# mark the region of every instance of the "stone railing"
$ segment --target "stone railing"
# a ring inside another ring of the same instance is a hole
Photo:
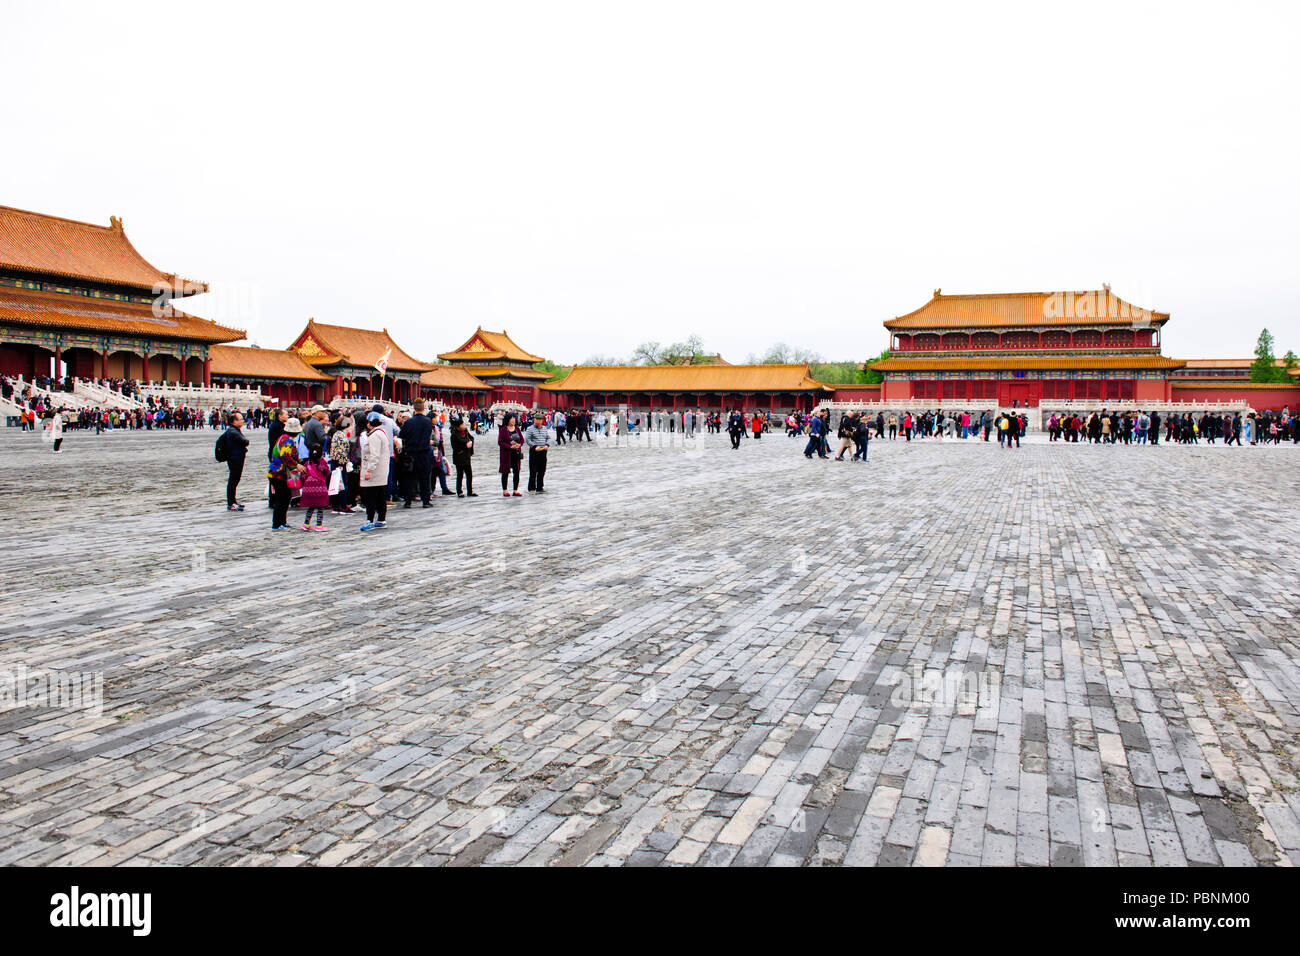
[[[76,379],[74,383],[74,393],[84,397],[95,402],[98,407],[132,410],[145,408],[144,402],[120,392],[90,380]]]
[[[381,401],[376,398],[361,398],[357,397],[346,399],[336,396],[327,407],[331,409],[351,409],[359,407],[369,410],[376,404],[381,404],[390,417],[400,413],[412,414],[414,409],[411,405],[393,401],[386,399]],[[306,407],[310,407],[317,403],[311,403]]]
[[[69,392],[44,388],[19,378],[14,384],[18,394],[30,397],[40,397],[52,407],[78,410],[83,409],[98,409],[104,407],[100,402],[88,398],[75,392]]]
[[[235,407],[243,409],[251,405],[264,406],[271,399],[256,388],[235,386],[210,386],[183,384],[155,384],[139,385],[139,395],[142,400],[151,396],[157,401],[164,399],[173,405],[184,405],[188,407]]]

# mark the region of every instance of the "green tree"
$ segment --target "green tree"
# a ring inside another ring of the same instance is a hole
[[[1254,353],[1256,357],[1250,368],[1250,382],[1273,383],[1282,381],[1287,377],[1285,368],[1278,365],[1274,353],[1274,338],[1266,327],[1260,333]]]
[[[1288,350],[1283,359],[1283,367],[1285,372],[1288,373],[1287,377],[1289,377],[1289,373],[1293,371],[1297,366],[1297,357],[1294,350]]]
[[[875,357],[867,359],[863,366],[863,381],[867,384],[878,384],[884,381],[884,377],[883,373],[877,371],[871,370],[868,366],[873,363],[887,359],[890,355],[890,351],[885,349]]]
[[[550,376],[547,380],[549,382],[556,381],[565,377],[572,368],[568,366],[562,366],[548,360],[536,363],[532,366],[535,370],[545,372]]]

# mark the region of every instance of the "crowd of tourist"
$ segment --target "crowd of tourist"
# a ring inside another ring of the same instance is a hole
[[[327,510],[334,517],[365,513],[362,532],[387,528],[389,505],[400,503],[408,510],[418,498],[424,508],[432,507],[433,496],[479,497],[472,484],[475,441],[495,427],[502,498],[523,497],[519,487],[523,462],[528,459],[527,493],[546,494],[545,475],[552,430],[571,437],[587,431],[584,414],[566,416],[537,411],[523,421],[518,413],[508,410],[430,409],[418,398],[409,411],[399,410],[391,417],[382,403],[330,410],[318,405],[294,415],[282,407],[269,415],[266,479],[272,531],[289,530],[288,513],[292,507],[302,511],[301,531],[329,531],[323,519]],[[244,511],[237,497],[250,442],[244,431],[245,417],[236,411],[225,418],[225,429],[215,443],[214,457],[228,466],[227,511]],[[448,486],[454,468],[456,491]]]
[[[1162,415],[1157,411],[1128,411],[1116,413],[1104,409],[1085,416],[1053,413],[1046,421],[1050,441],[1084,442],[1096,444],[1160,444],[1161,434],[1167,443],[1196,444],[1200,443],[1251,444],[1291,442],[1300,444],[1300,415],[1287,408],[1278,413],[1274,411],[1239,413],[1206,412],[1196,415],[1189,412]]]

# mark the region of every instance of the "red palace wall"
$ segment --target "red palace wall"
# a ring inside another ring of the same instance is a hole
[[[858,386],[836,387],[829,400],[836,402],[861,402],[870,404],[879,403],[881,399],[882,390],[880,385],[872,386]]]
[[[1279,385],[1266,388],[1235,386],[1231,384],[1201,384],[1189,385],[1175,384],[1172,389],[1172,400],[1178,402],[1222,402],[1245,401],[1257,410],[1280,410],[1284,407],[1300,408],[1300,386]]]

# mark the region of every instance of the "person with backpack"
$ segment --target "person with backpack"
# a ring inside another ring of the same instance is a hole
[[[238,503],[236,497],[237,488],[241,479],[249,442],[242,432],[244,420],[240,413],[236,412],[231,415],[229,427],[217,438],[214,451],[216,461],[226,463],[228,468],[228,477],[226,489],[227,511],[234,512],[241,512],[245,510],[243,505]]]

